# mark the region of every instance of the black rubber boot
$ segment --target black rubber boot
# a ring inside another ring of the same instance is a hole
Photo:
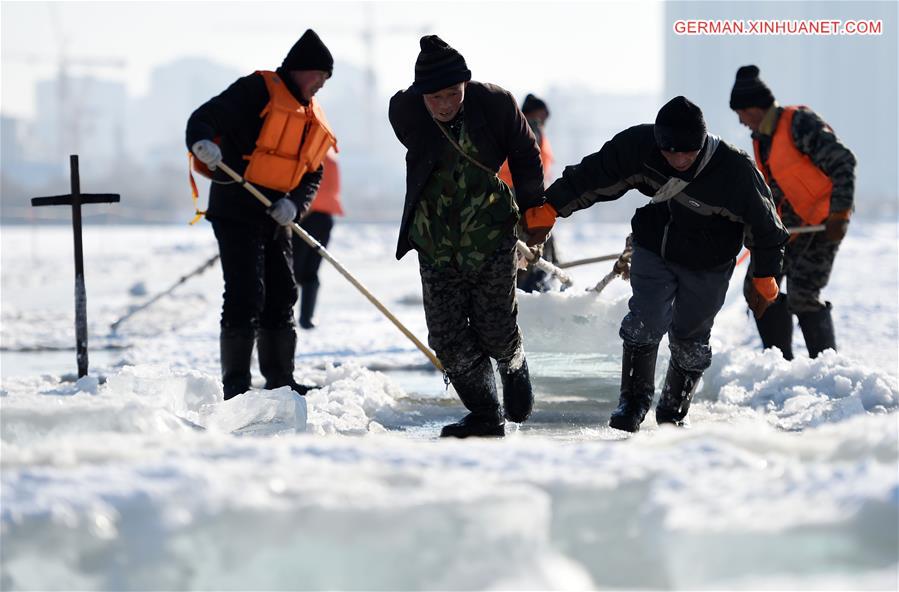
[[[792,315],[787,306],[787,298],[785,294],[780,294],[775,301],[768,308],[760,319],[755,319],[764,350],[775,346],[782,351],[783,357],[787,360],[793,360],[792,343],[793,326]]]
[[[522,423],[527,420],[533,410],[534,398],[526,358],[518,369],[510,370],[507,364],[498,364],[499,373],[503,390],[504,419],[518,423]]]
[[[832,305],[827,301],[825,307],[813,312],[806,312],[797,314],[799,324],[803,334],[810,357],[815,358],[826,349],[832,349],[836,351],[835,335],[831,312]]]
[[[252,354],[255,338],[252,330],[223,329],[220,334],[220,353],[224,399],[228,400],[249,390],[251,383],[251,374],[250,370]]]
[[[504,420],[498,399],[496,385],[490,360],[486,357],[466,374],[455,378],[451,377],[451,381],[461,400],[470,413],[458,422],[443,427],[440,436],[461,438],[472,437],[501,437],[505,435]]]
[[[672,358],[669,364],[665,381],[659,401],[656,407],[656,421],[659,425],[667,423],[683,426],[695,391],[703,372],[683,370]]]
[[[636,347],[625,344],[623,348],[621,383],[619,405],[610,417],[609,426],[616,429],[631,432],[637,432],[646,414],[651,407],[654,394],[654,377],[658,344],[647,345]]]
[[[319,281],[311,281],[300,284],[301,290],[299,323],[300,327],[307,330],[315,328],[315,324],[312,321],[316,304],[317,296],[319,288]]]
[[[261,329],[258,334],[257,347],[260,371],[266,380],[264,388],[270,390],[284,386],[288,386],[300,395],[304,395],[314,387],[303,385],[296,383],[293,376],[294,366],[294,357],[296,345],[296,333],[293,327],[278,329]]]

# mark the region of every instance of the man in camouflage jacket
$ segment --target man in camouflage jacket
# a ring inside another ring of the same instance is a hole
[[[797,316],[809,354],[813,358],[826,349],[836,349],[830,302],[821,301],[820,293],[829,280],[835,256],[846,233],[853,206],[856,157],[837,137],[829,125],[808,107],[781,107],[759,76],[759,68],[751,65],[738,69],[730,100],[730,107],[737,112],[741,123],[751,129],[758,167],[766,177],[784,224],[789,227],[824,223],[824,232],[795,234],[786,247],[783,273],[776,278],[779,284],[786,277],[786,290],[756,323],[764,348],[778,347],[786,359],[792,359],[793,313]]]
[[[463,56],[435,35],[421,38],[421,51],[416,62],[414,85],[391,98],[388,116],[399,141],[407,148],[407,190],[396,255],[399,259],[412,248],[418,252],[429,341],[469,414],[461,421],[444,427],[440,436],[504,436],[504,417],[522,423],[532,411],[533,395],[517,322],[516,277],[516,226],[521,210],[538,209],[543,202],[543,173],[535,138],[510,93],[496,86],[472,81]],[[509,160],[517,195],[495,176],[505,159]],[[499,402],[490,357],[496,360],[502,382],[504,414]],[[535,231],[533,243],[546,237]]]

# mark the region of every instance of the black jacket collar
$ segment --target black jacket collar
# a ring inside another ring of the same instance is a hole
[[[283,82],[288,90],[292,95],[300,104],[306,106],[310,103],[302,98],[302,94],[298,86],[293,81],[288,72],[281,67],[277,67],[276,73]]]

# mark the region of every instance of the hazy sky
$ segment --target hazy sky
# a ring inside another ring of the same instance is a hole
[[[361,32],[369,22],[377,32],[373,55],[380,93],[386,94],[410,84],[420,35],[435,32],[463,53],[476,80],[493,81],[513,90],[543,91],[555,84],[576,84],[597,90],[620,93],[660,91],[663,86],[663,4],[659,2],[513,2],[489,1],[343,2],[319,2],[2,2],[2,112],[17,116],[33,116],[33,83],[56,76],[59,57],[64,53],[73,65],[71,72],[125,81],[130,95],[144,94],[152,68],[180,57],[206,57],[244,72],[277,66],[304,29],[315,28],[338,60],[365,66],[368,54]],[[125,60],[125,68],[110,68],[97,62],[110,59]],[[90,67],[78,66],[79,59],[93,61]]]

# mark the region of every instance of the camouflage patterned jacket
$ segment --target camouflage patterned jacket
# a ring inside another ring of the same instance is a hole
[[[472,163],[447,141],[446,146],[424,187],[409,230],[409,239],[424,260],[437,268],[452,265],[458,269],[469,271],[479,269],[505,238],[511,235],[514,225],[520,217],[511,191],[503,181]],[[477,150],[466,131],[461,112],[454,122],[443,126],[468,156],[480,162]]]
[[[497,172],[507,158],[512,174],[517,205],[520,211],[544,203],[543,171],[535,138],[514,97],[507,91],[495,85],[471,81],[467,84],[463,106],[465,126],[480,163]],[[396,93],[390,100],[389,119],[397,137],[407,150],[406,159],[407,171],[405,205],[397,244],[396,257],[400,258],[412,248],[409,238],[411,224],[426,185],[448,143],[427,111],[422,96],[408,89]]]
[[[808,156],[815,165],[830,178],[833,185],[830,208],[830,212],[839,212],[851,209],[853,205],[856,159],[852,152],[841,142],[829,125],[814,112],[806,107],[799,107],[793,117],[791,129],[793,142],[797,149]],[[762,122],[760,131],[752,134],[752,139],[758,141],[762,161],[767,163],[771,148],[773,134],[784,108],[775,103]],[[795,225],[796,221],[801,221],[792,211],[775,179],[771,178],[770,186],[775,203],[783,208],[784,221],[789,225]]]

